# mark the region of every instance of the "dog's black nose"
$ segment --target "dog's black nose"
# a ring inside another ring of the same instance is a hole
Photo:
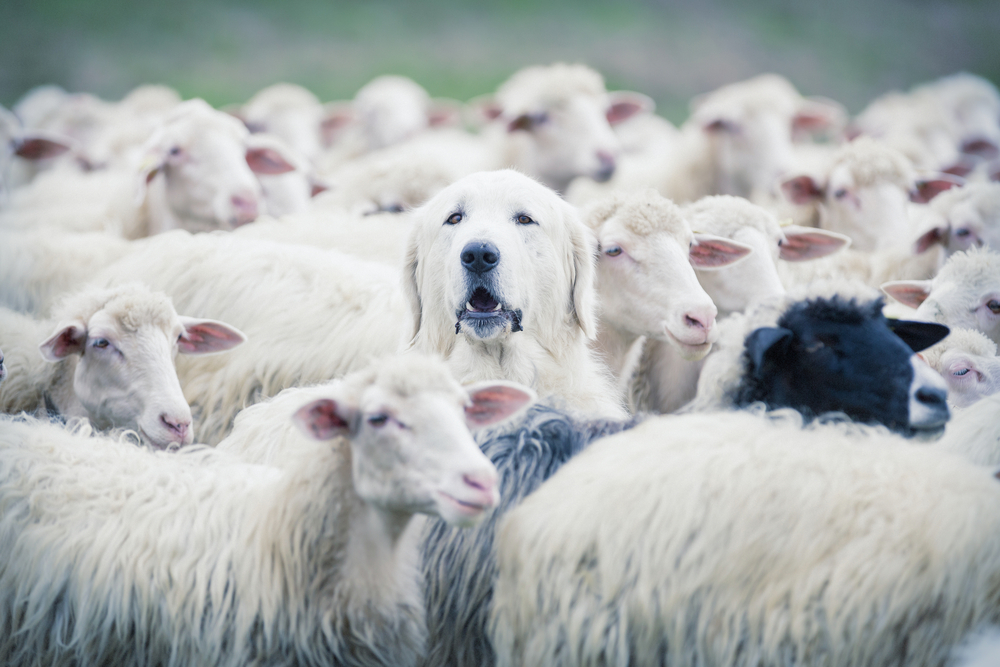
[[[460,257],[463,267],[473,273],[480,274],[486,273],[495,268],[498,264],[500,260],[500,255],[498,250],[492,243],[475,241],[468,244],[463,250]]]

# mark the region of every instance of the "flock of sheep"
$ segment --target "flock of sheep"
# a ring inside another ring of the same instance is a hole
[[[777,74],[732,84],[692,100],[690,117],[679,129],[657,115],[648,96],[606,90],[602,76],[582,65],[523,68],[491,94],[466,103],[433,99],[409,78],[379,76],[348,101],[323,104],[303,87],[278,83],[223,111],[160,86],[141,86],[117,103],[44,85],[0,113],[0,540],[0,665],[823,665],[981,666],[1000,662],[1000,236],[1000,93],[985,79],[962,73],[877,99],[853,119],[833,100],[804,97]]]

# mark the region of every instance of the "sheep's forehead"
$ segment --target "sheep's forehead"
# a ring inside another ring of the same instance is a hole
[[[953,328],[948,336],[943,340],[922,353],[929,365],[939,370],[945,362],[946,355],[950,358],[957,354],[962,353],[982,357],[995,357],[997,353],[997,347],[995,343],[979,331],[965,328]]]
[[[361,384],[360,392],[363,397],[362,403],[374,401],[410,400],[428,394],[442,396],[460,408],[468,401],[468,394],[453,377],[444,362],[434,357],[413,354],[393,357],[375,365],[358,375],[347,379],[349,383]]]
[[[547,67],[531,67],[525,68],[516,73],[498,89],[497,98],[506,114],[511,116],[565,105],[571,99],[577,96],[588,97],[606,101],[607,93],[602,76],[592,69],[579,65],[557,65]]]
[[[896,150],[872,140],[862,137],[842,147],[833,158],[833,171],[848,171],[855,185],[859,187],[867,187],[887,182],[895,184],[904,189],[908,189],[914,178],[913,169],[905,156]]]
[[[748,228],[757,229],[769,238],[778,239],[782,237],[780,225],[772,214],[760,207],[742,198],[726,195],[719,195],[704,198],[684,208],[683,212],[690,223],[692,229],[697,232],[708,233],[730,238],[741,229]]]
[[[1000,254],[983,249],[973,248],[968,251],[956,253],[952,255],[933,280],[932,292],[937,293],[948,286],[954,286],[966,290],[1000,289]]]
[[[801,97],[792,85],[783,77],[772,75],[764,75],[746,81],[728,85],[708,94],[697,109],[697,114],[710,116],[715,115],[734,119],[747,118],[760,115],[778,115],[790,118],[796,113],[801,102]]]

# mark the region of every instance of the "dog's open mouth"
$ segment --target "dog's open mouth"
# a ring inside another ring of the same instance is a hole
[[[466,303],[464,309],[457,313],[456,334],[461,333],[462,325],[465,322],[478,337],[486,337],[500,329],[505,329],[509,326],[510,333],[521,331],[521,310],[507,310],[486,288],[478,287],[474,291]]]

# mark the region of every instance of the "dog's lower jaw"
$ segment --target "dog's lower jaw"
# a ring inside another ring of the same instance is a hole
[[[520,310],[504,310],[496,312],[483,313],[468,311],[463,311],[459,314],[455,326],[456,336],[462,332],[464,323],[467,334],[479,340],[489,340],[504,334],[509,334],[522,331],[521,320],[522,314]]]

